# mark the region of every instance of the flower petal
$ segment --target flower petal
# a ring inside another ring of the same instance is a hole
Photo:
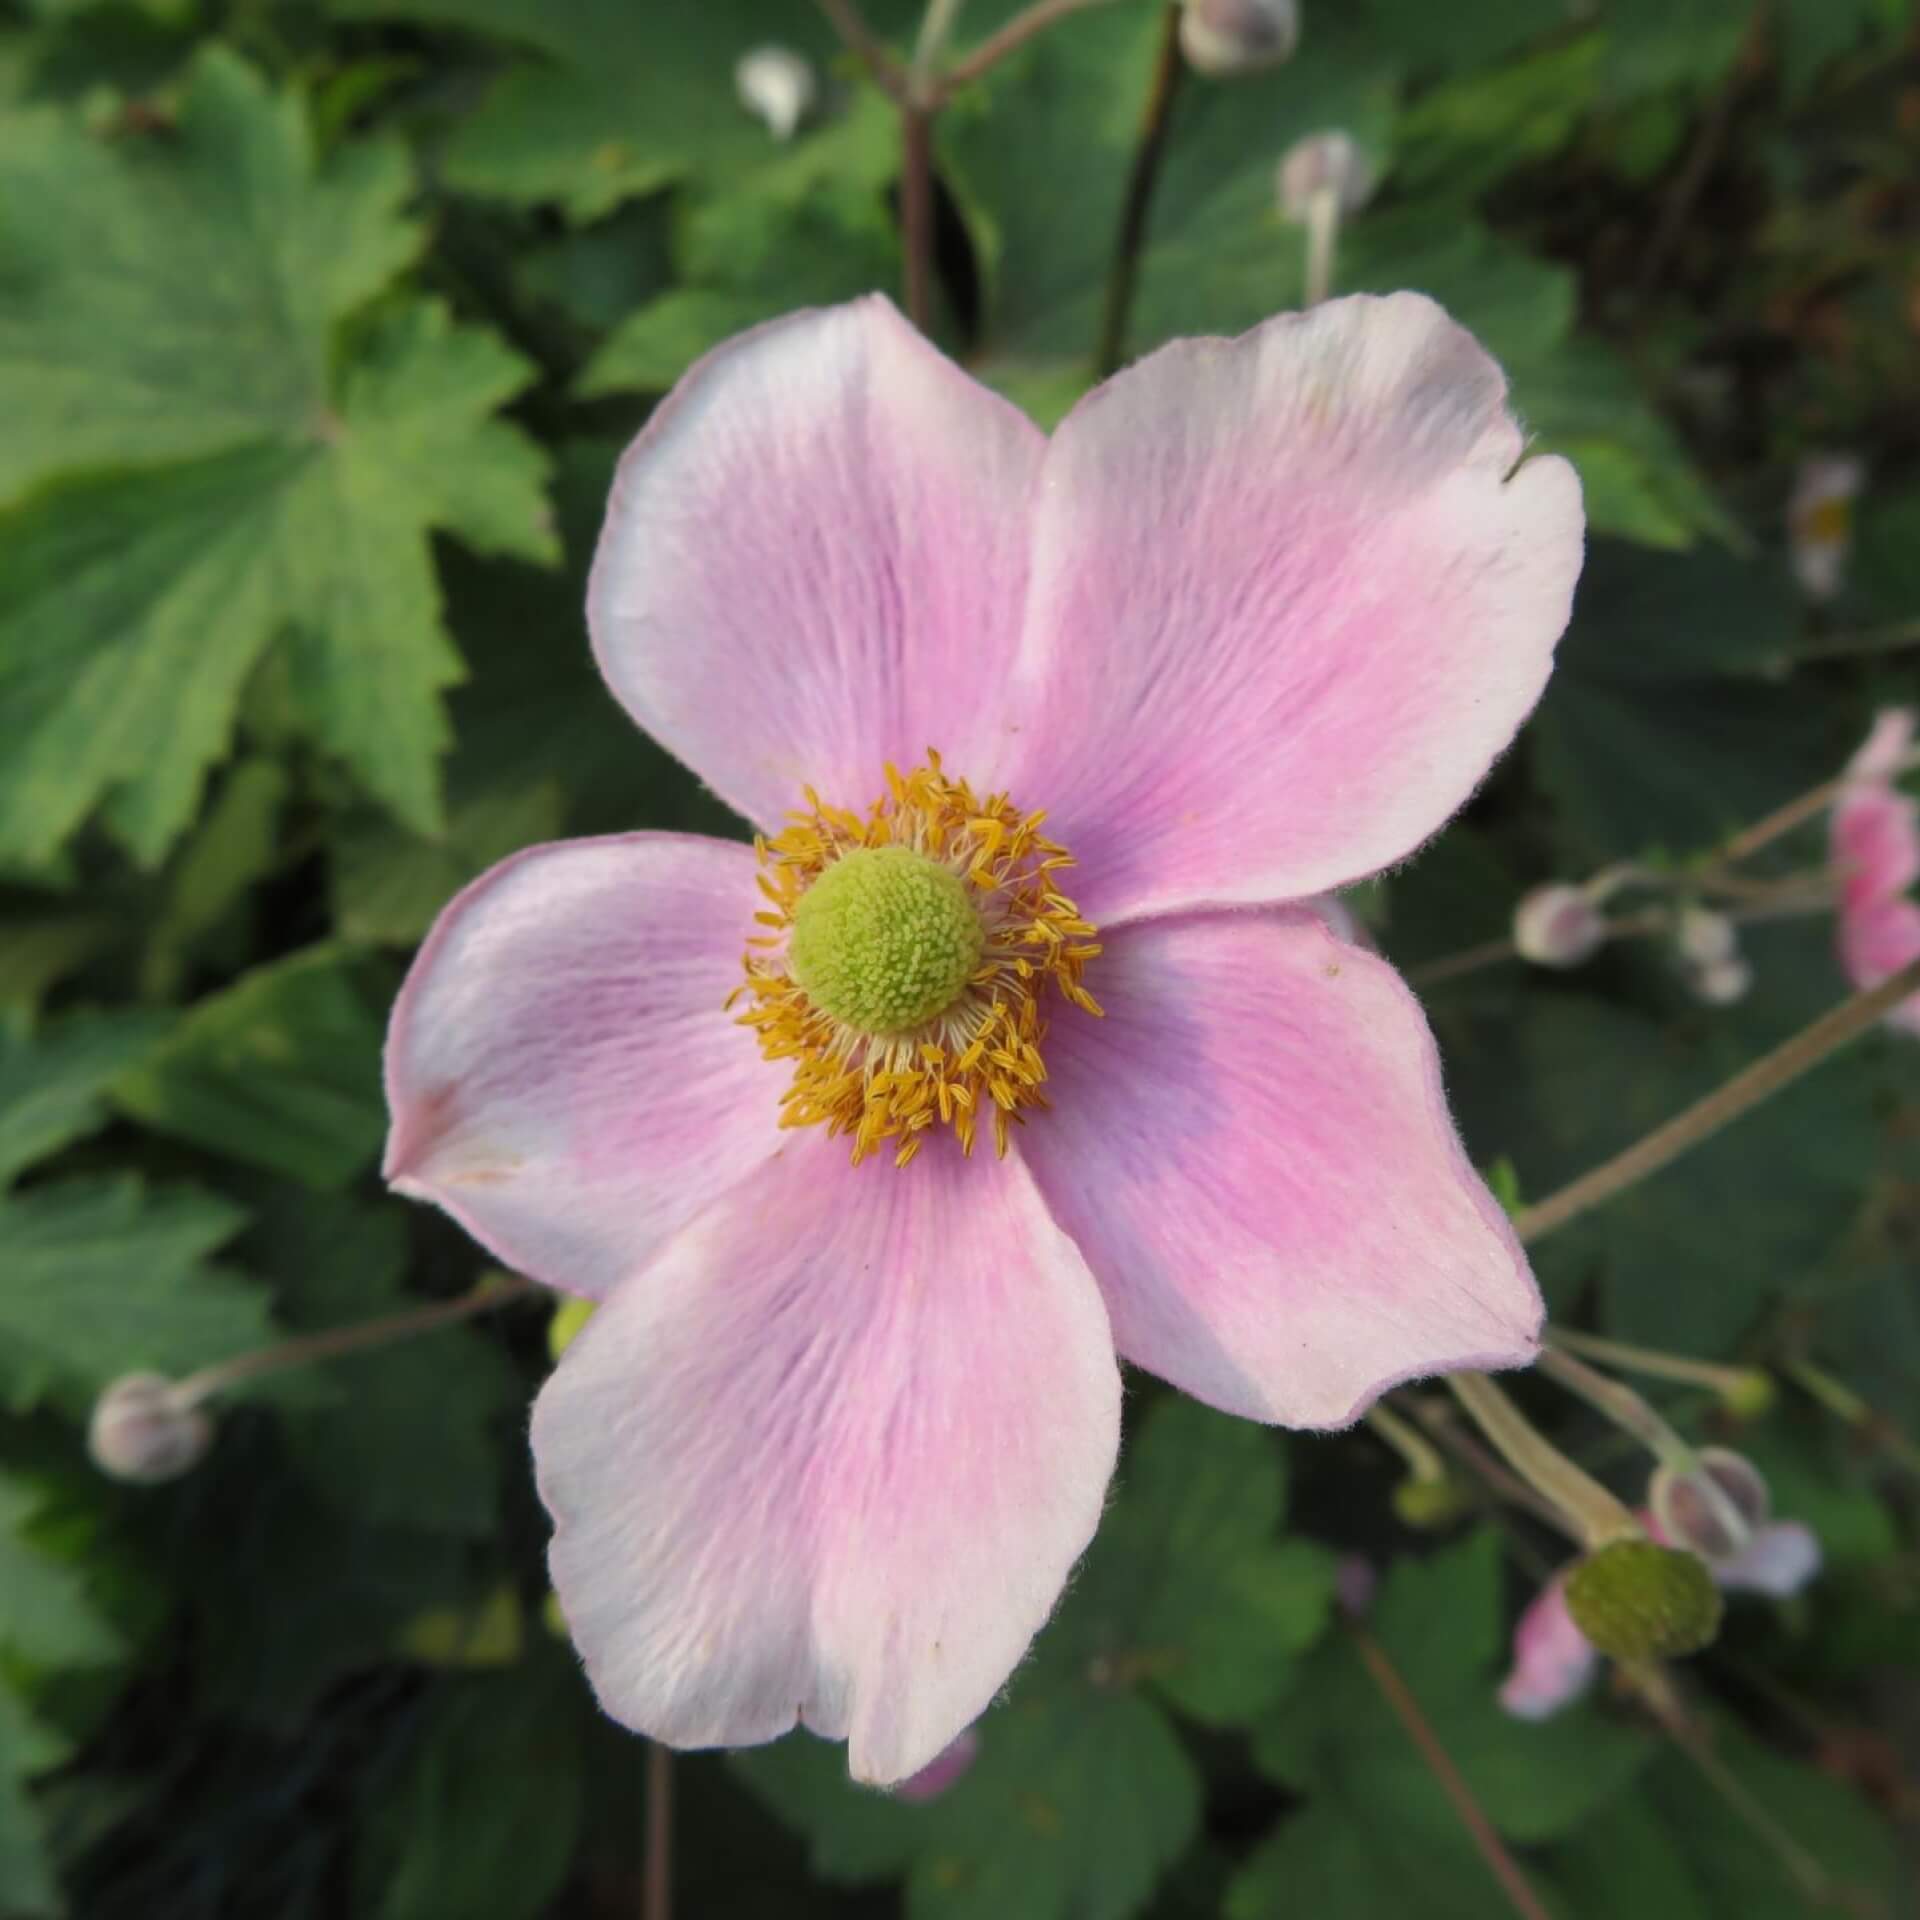
[[[1516,1718],[1534,1721],[1547,1719],[1575,1701],[1590,1684],[1601,1657],[1575,1623],[1565,1600],[1563,1577],[1549,1581],[1524,1612],[1516,1628],[1513,1645],[1513,1666],[1498,1692],[1499,1705]]]
[[[1002,698],[1024,594],[1030,501],[1046,442],[1023,414],[958,371],[877,295],[840,307],[798,313],[749,332],[708,355],[687,374],[626,453],[616,479],[589,586],[588,617],[601,670],[631,715],[748,818],[772,826],[810,783],[832,804],[860,808],[884,791],[884,762],[917,763],[929,746],[951,751],[958,771]]]
[[[1849,779],[1873,782],[1888,782],[1899,776],[1913,748],[1916,723],[1916,712],[1910,708],[1885,708],[1877,711],[1867,738],[1848,763],[1846,773]]]
[[[725,1009],[759,900],[751,848],[688,836],[646,833],[533,847],[491,869],[445,908],[416,960],[393,1012],[385,1060],[392,1124],[384,1171],[396,1189],[439,1205],[508,1265],[557,1288],[600,1297],[712,1199],[727,1191],[782,1145],[777,1106],[786,1078]]]
[[[1809,1527],[1797,1522],[1777,1522],[1759,1529],[1739,1556],[1712,1564],[1713,1577],[1726,1590],[1754,1592],[1776,1598],[1787,1598],[1796,1593],[1821,1570],[1823,1558],[1819,1540]]]
[[[1056,1219],[1078,1242],[1104,1291],[1121,1353],[1229,1413],[1301,1427],[1341,1427],[1388,1387],[1415,1375],[1526,1364],[1535,1355],[1542,1303],[1508,1221],[1465,1157],[1444,1103],[1434,1043],[1417,1003],[1385,961],[1336,939],[1310,910],[1141,922],[1112,939],[1089,980],[1108,1017],[1062,1014],[1047,1039],[1050,1112],[1023,1131],[1020,1144]]]
[[[1856,988],[1865,989],[1878,985],[1920,957],[1920,904],[1903,897],[1843,910],[1837,923],[1842,968]],[[1900,1003],[1885,1017],[1888,1025],[1920,1034],[1920,993]]]
[[[1843,910],[1858,910],[1905,893],[1920,876],[1920,803],[1890,786],[1870,782],[1843,792],[1831,813],[1831,853],[1842,878]]]
[[[618,1720],[677,1746],[746,1745],[774,1739],[797,1722],[850,1743],[855,1776],[888,1785],[926,1768],[987,1706],[1044,1620],[1096,1526],[1118,1443],[1119,1380],[1099,1293],[1075,1249],[1051,1222],[1018,1160],[968,1159],[936,1141],[904,1172],[881,1160],[850,1168],[844,1141],[800,1135],[740,1193],[710,1209],[598,1311],[541,1393],[532,1422],[542,1494],[557,1523],[550,1566],[570,1628],[604,1708]]]
[[[1584,534],[1578,480],[1563,459],[1533,459],[1510,477],[1523,447],[1496,364],[1429,299],[1350,297],[1271,321],[1237,340],[1176,342],[1124,372],[1085,400],[1055,434],[1041,486],[1022,654],[1006,712],[1022,731],[985,775],[1040,808],[1081,862],[1070,891],[1096,923],[1189,906],[1295,900],[1358,879],[1408,854],[1466,800],[1537,700],[1568,615]]]

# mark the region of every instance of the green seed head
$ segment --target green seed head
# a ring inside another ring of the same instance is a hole
[[[1393,1510],[1404,1525],[1417,1530],[1438,1530],[1451,1526],[1468,1511],[1472,1503],[1467,1491],[1450,1476],[1437,1479],[1424,1479],[1408,1476],[1396,1484],[1391,1497]]]
[[[1711,1643],[1717,1634],[1722,1612],[1721,1596],[1705,1563],[1695,1555],[1642,1541],[1622,1540],[1601,1548],[1579,1563],[1567,1578],[1564,1597],[1575,1622],[1587,1639],[1603,1653],[1621,1660],[1663,1659],[1694,1654]]]
[[[889,846],[851,851],[826,869],[795,906],[788,950],[789,969],[815,1006],[862,1034],[886,1035],[910,1032],[952,1005],[980,963],[986,933],[963,880],[955,872],[909,847]]]

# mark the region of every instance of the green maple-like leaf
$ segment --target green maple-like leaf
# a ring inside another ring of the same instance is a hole
[[[33,1543],[26,1532],[42,1503],[42,1495],[30,1485],[0,1473],[0,1654],[37,1670],[95,1666],[111,1661],[120,1651],[120,1641],[87,1598],[82,1574]]]
[[[116,153],[65,115],[26,114],[0,133],[0,403],[11,427],[0,460],[0,497],[20,496],[0,521],[0,728],[11,748],[0,770],[0,856],[42,862],[98,807],[136,858],[157,860],[192,817],[207,767],[227,749],[243,686],[274,641],[284,638],[293,723],[343,760],[387,808],[425,831],[440,825],[438,758],[448,737],[440,693],[462,670],[443,628],[428,534],[444,529],[481,548],[546,561],[555,550],[542,493],[544,455],[493,414],[530,376],[519,356],[429,301],[400,302],[343,337],[340,324],[411,257],[419,236],[397,211],[410,181],[402,155],[378,142],[358,144],[340,167],[317,170],[302,115],[229,54],[208,52],[193,69],[176,140],[152,152]]]
[[[71,1015],[29,1036],[0,1031],[0,1188],[29,1166],[103,1126],[108,1116],[103,1096],[114,1079],[130,1068],[159,1041],[168,1023],[167,1016],[128,1011],[114,1015]]]

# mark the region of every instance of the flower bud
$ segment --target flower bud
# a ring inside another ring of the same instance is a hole
[[[1676,933],[1677,945],[1682,958],[1695,967],[1709,968],[1736,958],[1738,953],[1738,938],[1734,923],[1726,914],[1690,903],[1680,913]]]
[[[1356,141],[1346,132],[1335,130],[1309,135],[1294,143],[1280,163],[1276,175],[1276,195],[1282,216],[1298,225],[1306,221],[1317,196],[1330,194],[1342,215],[1356,211],[1370,199],[1376,183],[1374,169]]]
[[[1843,586],[1852,544],[1853,504],[1861,490],[1865,475],[1861,460],[1849,455],[1811,455],[1801,462],[1787,510],[1789,552],[1793,571],[1804,592],[1816,602],[1833,599]]]
[[[1204,74],[1217,77],[1255,71],[1282,63],[1293,53],[1300,33],[1297,0],[1184,0],[1179,28],[1181,47],[1191,67]]]
[[[1394,1487],[1391,1499],[1394,1514],[1409,1528],[1424,1531],[1442,1529],[1454,1523],[1470,1506],[1470,1496],[1452,1477],[1426,1478],[1407,1476]]]
[[[1777,1400],[1777,1388],[1772,1375],[1761,1368],[1740,1369],[1720,1390],[1721,1405],[1736,1419],[1746,1421],[1762,1418],[1771,1410]]]
[[[790,140],[817,98],[817,83],[813,67],[803,55],[780,45],[763,45],[742,56],[735,68],[736,93],[743,106],[765,123],[777,141]]]
[[[1663,1465],[1653,1473],[1648,1498],[1660,1536],[1671,1545],[1697,1553],[1711,1564],[1737,1559],[1766,1524],[1770,1514],[1770,1494],[1764,1479],[1747,1458],[1728,1449],[1715,1447],[1700,1451],[1697,1470],[1683,1474]]]
[[[1513,941],[1521,957],[1539,966],[1564,969],[1578,966],[1591,957],[1606,940],[1605,919],[1582,888],[1564,883],[1550,883],[1531,890],[1520,899],[1513,916]]]
[[[114,1478],[138,1484],[157,1484],[179,1477],[198,1463],[210,1446],[213,1435],[212,1421],[199,1408],[177,1404],[175,1383],[155,1373],[137,1373],[112,1382],[96,1402],[89,1424],[88,1447],[96,1466]]]
[[[1752,986],[1753,970],[1743,958],[1736,957],[1701,968],[1688,970],[1689,983],[1697,997],[1706,1004],[1716,1006],[1732,1005],[1743,999]]]
[[[1602,1652],[1619,1660],[1663,1659],[1693,1654],[1713,1642],[1724,1610],[1720,1593],[1705,1563],[1696,1555],[1641,1540],[1619,1540],[1599,1549],[1578,1563],[1567,1576],[1565,1590],[1568,1608],[1581,1633]]]

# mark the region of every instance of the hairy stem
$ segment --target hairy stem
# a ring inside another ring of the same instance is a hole
[[[1804,1075],[1875,1025],[1883,1015],[1920,987],[1920,960],[1916,960],[1881,984],[1853,996],[1710,1093],[1615,1156],[1518,1216],[1514,1225],[1523,1242],[1535,1242],[1653,1174]]]
[[[1415,1480],[1428,1483],[1444,1481],[1448,1477],[1445,1464],[1435,1447],[1421,1433],[1382,1402],[1376,1402],[1364,1415],[1366,1422],[1402,1460]]]
[[[1767,1377],[1761,1370],[1724,1365],[1621,1342],[1584,1332],[1555,1327],[1547,1335],[1550,1345],[1626,1371],[1706,1387],[1725,1397],[1738,1398],[1767,1390]]]
[[[1642,1538],[1638,1522],[1613,1494],[1544,1438],[1500,1387],[1484,1373],[1462,1372],[1446,1376],[1450,1390],[1513,1469],[1574,1524],[1579,1538],[1590,1550],[1620,1539]]]
[[[1634,1389],[1605,1375],[1565,1351],[1550,1344],[1543,1349],[1538,1365],[1541,1371],[1581,1399],[1638,1442],[1662,1464],[1681,1474],[1696,1471],[1699,1459],[1694,1448]]]
[[[1439,1446],[1469,1469],[1499,1498],[1522,1509],[1579,1544],[1581,1533],[1560,1508],[1537,1492],[1533,1486],[1510,1471],[1461,1427],[1456,1411],[1437,1399],[1421,1396],[1407,1402],[1418,1420]]]
[[[1095,356],[1095,373],[1102,379],[1118,370],[1124,357],[1127,327],[1150,207],[1166,145],[1172,108],[1184,68],[1179,43],[1180,5],[1174,0],[1164,8],[1162,30],[1123,205],[1107,287],[1100,335]]]

